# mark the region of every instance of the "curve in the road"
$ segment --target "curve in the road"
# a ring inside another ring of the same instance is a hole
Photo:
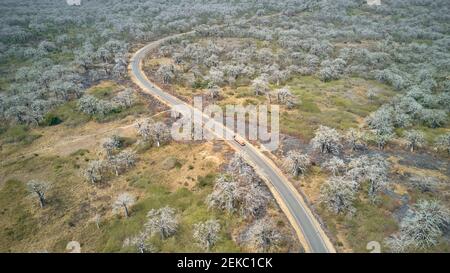
[[[335,252],[335,249],[328,237],[302,197],[288,180],[269,158],[253,145],[247,142],[245,146],[240,145],[234,141],[227,140],[227,143],[233,148],[241,153],[244,157],[255,169],[259,175],[263,178],[283,211],[296,231],[298,237],[305,248],[306,252],[320,253]],[[185,35],[192,34],[193,32],[173,35],[151,43],[138,50],[131,58],[129,66],[129,72],[132,79],[144,92],[149,94],[171,107],[178,105],[184,105],[195,111],[199,111],[181,100],[165,92],[147,78],[142,70],[142,62],[148,52],[157,47],[167,40]],[[201,113],[205,120],[211,119]],[[222,124],[225,130],[230,130]]]

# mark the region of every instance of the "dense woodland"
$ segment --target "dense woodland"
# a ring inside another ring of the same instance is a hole
[[[227,103],[257,104],[274,103],[282,105],[283,146],[272,155],[297,187],[311,197],[311,204],[339,251],[363,251],[370,237],[381,242],[385,251],[399,252],[418,251],[450,251],[449,236],[450,73],[450,7],[447,0],[383,0],[380,6],[368,6],[365,0],[213,1],[176,0],[172,1],[121,1],[115,0],[83,1],[80,7],[69,6],[63,1],[6,1],[2,4],[0,38],[0,133],[9,136],[12,129],[32,130],[67,123],[58,110],[70,104],[74,111],[98,122],[104,122],[130,114],[142,100],[130,83],[127,68],[130,54],[145,44],[177,33],[194,32],[180,38],[170,39],[153,52],[144,67],[149,76],[181,98],[189,100],[194,95],[203,95],[208,101],[223,105]],[[202,206],[240,219],[247,225],[227,235],[246,250],[267,252],[294,249],[296,245],[286,243],[292,232],[270,219],[276,207],[265,185],[239,155],[234,155],[220,169],[204,198]],[[127,147],[120,136],[112,136],[103,143],[102,154],[84,164],[80,180],[94,188],[111,178],[124,176],[138,164],[141,150],[145,147],[152,150],[171,144],[168,128],[173,119],[162,120],[144,119],[136,124],[137,143]],[[180,223],[176,210],[168,205],[149,209],[144,225],[137,225],[122,246],[140,252],[158,251],[156,246],[176,233]],[[220,238],[221,222],[211,218],[192,224],[192,237],[203,251],[210,251]],[[135,194],[122,192],[113,203],[112,209],[127,218],[133,216],[129,209],[137,203]],[[46,207],[46,194],[52,186],[46,181],[30,180],[27,186],[42,208]],[[101,97],[87,91],[105,80],[125,86],[111,96]],[[318,108],[323,103],[344,117],[336,121]],[[334,97],[331,104],[319,101],[319,97]],[[296,125],[288,119],[297,115],[302,121]],[[152,235],[159,235],[159,242],[148,241]],[[434,161],[436,166],[427,167],[426,161]],[[356,85],[359,93],[348,94]],[[296,145],[287,145],[292,137]]]

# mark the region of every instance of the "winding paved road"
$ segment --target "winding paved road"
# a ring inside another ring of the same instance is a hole
[[[256,147],[248,142],[243,147],[231,139],[226,142],[233,148],[241,153],[248,162],[254,167],[257,172],[264,180],[281,208],[288,218],[291,224],[294,228],[300,241],[305,248],[306,252],[322,253],[335,252],[335,249],[302,197],[288,180],[270,159],[266,156]],[[142,62],[149,51],[158,47],[168,39],[179,37],[194,33],[188,32],[171,36],[165,38],[151,43],[142,48],[132,56],[129,66],[129,72],[132,79],[143,91],[155,97],[170,107],[177,105],[184,105],[203,116],[204,121],[208,121],[210,118],[183,101],[165,92],[159,87],[148,79],[142,70]],[[225,126],[220,124],[226,132],[231,130]]]

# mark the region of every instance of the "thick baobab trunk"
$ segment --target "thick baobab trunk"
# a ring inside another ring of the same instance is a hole
[[[126,218],[130,217],[129,216],[129,212],[128,209],[126,205],[123,205],[125,213]]]
[[[40,206],[42,209],[45,205],[45,199],[43,195],[41,194],[39,194],[39,200]]]

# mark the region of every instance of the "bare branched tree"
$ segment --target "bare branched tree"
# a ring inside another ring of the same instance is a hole
[[[282,240],[282,236],[274,224],[269,218],[266,217],[261,219],[257,220],[246,230],[242,236],[243,242],[249,247],[254,249],[259,252],[267,252],[278,247]]]
[[[339,153],[342,146],[340,142],[340,138],[341,138],[338,132],[334,129],[324,126],[320,125],[318,129],[317,129],[315,133],[315,137],[311,140],[311,143],[314,149],[318,149],[323,153],[333,154],[337,154]]]
[[[437,138],[436,143],[437,148],[443,151],[446,151],[449,155],[450,153],[450,133],[445,133],[447,134],[442,135]]]
[[[402,220],[400,224],[400,232],[410,240],[415,247],[422,248],[427,248],[436,245],[440,236],[442,236],[443,232],[448,226],[450,218],[448,209],[441,204],[440,202],[436,201],[421,200],[414,206]]]
[[[99,160],[93,160],[95,161],[90,161],[88,165],[84,171],[83,174],[86,179],[87,180],[93,184],[97,183],[102,181],[105,169],[105,164],[103,161]]]
[[[116,150],[121,147],[121,140],[119,136],[115,135],[113,135],[105,140],[102,146],[105,150],[108,157],[111,157]]]
[[[424,134],[422,132],[415,130],[410,130],[405,132],[405,136],[407,143],[407,147],[410,148],[411,152],[414,152],[417,148],[422,146],[425,142]]]
[[[354,212],[354,208],[353,203],[356,197],[357,191],[357,185],[354,181],[340,177],[332,177],[325,182],[320,189],[321,195],[321,201],[325,204],[328,209],[337,214],[340,213],[349,212],[350,214]]]
[[[153,209],[148,212],[147,217],[148,219],[145,225],[146,229],[152,234],[160,233],[161,239],[165,239],[173,235],[177,231],[178,227],[178,221],[175,214],[175,210],[172,208],[167,206],[159,209]]]
[[[46,198],[45,196],[51,186],[49,182],[44,181],[32,180],[27,183],[27,185],[28,189],[31,194],[37,196],[39,201],[40,207],[42,208],[44,207],[46,202]]]
[[[119,174],[134,166],[136,161],[136,155],[134,152],[128,151],[124,151],[116,155],[112,156],[108,159],[108,165],[114,172],[116,176],[117,176],[121,175]]]
[[[307,170],[311,163],[308,155],[300,153],[301,152],[294,150],[290,150],[287,154],[284,160],[283,165],[286,170],[292,175],[296,177],[297,176],[305,174]]]
[[[129,210],[132,205],[135,205],[134,204],[136,200],[134,196],[132,194],[128,193],[121,193],[116,200],[113,205],[113,209],[116,213],[121,210],[123,209],[126,217],[128,218],[130,214],[130,212]]]
[[[209,251],[214,244],[216,243],[219,238],[220,225],[218,220],[208,220],[204,222],[200,222],[194,225],[193,234],[194,239],[198,242],[201,247],[207,251]]]
[[[344,169],[345,169],[346,165],[343,160],[335,156],[334,156],[322,164],[322,167],[327,170],[331,172],[333,175],[334,176],[339,176]]]
[[[229,175],[221,175],[216,179],[212,193],[207,197],[207,203],[210,208],[214,207],[232,213],[237,209],[238,205],[239,196],[238,189],[238,183]]]
[[[157,252],[155,247],[149,242],[148,241],[149,237],[149,233],[145,230],[146,231],[142,231],[137,235],[135,236],[130,238],[126,238],[123,245],[125,247],[131,246],[135,247],[136,251],[139,253],[155,253]]]

